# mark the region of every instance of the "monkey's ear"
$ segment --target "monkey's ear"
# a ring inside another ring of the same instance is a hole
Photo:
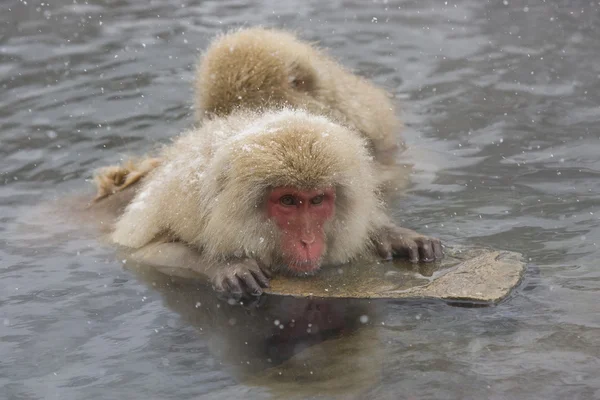
[[[315,90],[317,86],[317,75],[311,66],[300,62],[292,64],[290,71],[289,78],[290,85],[297,90],[306,92],[310,92]]]

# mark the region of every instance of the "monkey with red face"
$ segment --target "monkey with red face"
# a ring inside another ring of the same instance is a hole
[[[317,116],[301,110],[282,109],[259,113],[244,111],[234,112],[226,117],[207,120],[202,127],[186,132],[162,152],[162,163],[143,180],[140,189],[117,222],[112,238],[118,244],[135,249],[144,247],[161,236],[183,243],[199,253],[199,262],[192,268],[209,276],[217,290],[237,295],[260,295],[273,273],[312,275],[323,265],[340,265],[354,260],[406,256],[412,261],[432,261],[443,256],[440,241],[394,225],[387,215],[381,193],[376,161],[372,158],[367,141],[359,133],[324,116]]]

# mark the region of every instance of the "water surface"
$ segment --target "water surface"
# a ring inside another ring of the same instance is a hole
[[[0,391],[6,399],[229,398],[351,397],[379,399],[416,398],[509,399],[513,398],[582,399],[600,398],[600,270],[598,266],[600,234],[600,72],[600,6],[588,1],[329,1],[108,1],[55,0],[50,2],[8,0],[0,4],[0,330]],[[114,250],[39,208],[42,203],[91,190],[89,179],[94,169],[149,150],[191,125],[192,67],[211,36],[235,26],[257,24],[295,29],[306,39],[321,41],[341,62],[389,89],[402,105],[406,127],[404,135],[417,168],[410,191],[393,209],[401,223],[454,244],[486,246],[522,252],[530,264],[525,283],[505,303],[489,308],[459,308],[439,302],[318,302],[270,299],[258,309],[247,310],[218,301],[203,288],[170,281],[159,275],[125,268]]]

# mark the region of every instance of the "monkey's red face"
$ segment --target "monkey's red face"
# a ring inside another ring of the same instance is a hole
[[[319,269],[322,256],[325,249],[325,241],[324,224],[335,215],[335,189],[329,188],[320,190],[302,191],[287,187],[281,187],[273,189],[267,200],[267,211],[268,217],[273,219],[281,232],[281,248],[283,257],[290,271],[298,273],[310,273]]]

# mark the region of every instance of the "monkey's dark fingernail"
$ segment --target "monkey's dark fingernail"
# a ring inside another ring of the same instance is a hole
[[[244,278],[243,282],[247,289],[248,289],[247,292],[254,296],[262,294],[262,290],[259,285],[256,281],[254,275],[249,273]]]
[[[254,297],[257,297],[262,295],[263,293],[262,289],[260,288],[254,288],[250,291],[250,295]]]
[[[420,262],[419,261],[419,250],[417,245],[415,244],[407,246],[408,250],[409,260],[414,263]]]
[[[393,258],[392,247],[390,243],[386,244],[382,242],[378,242],[377,245],[377,249],[379,256],[381,256],[383,260],[388,261],[392,260]]]
[[[269,279],[266,277],[265,276],[261,270],[257,271],[252,271],[252,274],[258,282],[262,287],[270,287],[269,283]]]
[[[424,240],[422,244],[421,251],[421,257],[422,261],[427,262],[431,262],[435,258],[433,250],[432,243],[428,240]]]

